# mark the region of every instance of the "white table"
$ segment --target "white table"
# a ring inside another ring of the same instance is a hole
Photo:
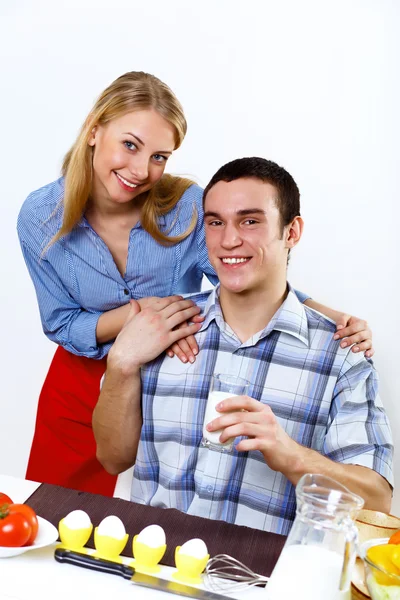
[[[54,549],[57,544],[51,546],[28,552],[19,556],[0,560],[0,600],[114,600],[169,600],[178,596],[140,587],[116,576],[95,572],[69,565],[61,565],[54,560]],[[41,484],[8,476],[0,475],[0,491],[10,496],[14,502],[23,503]],[[230,593],[232,597],[247,600],[265,599],[265,591],[261,588],[252,588],[234,595]],[[163,566],[159,576],[169,579],[174,569],[170,567]]]

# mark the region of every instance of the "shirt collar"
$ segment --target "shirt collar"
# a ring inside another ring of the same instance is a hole
[[[91,228],[91,227],[85,216],[86,215],[83,215],[77,225],[79,227]],[[165,215],[160,215],[157,219],[158,225],[163,226],[165,226],[166,222],[166,220]],[[137,224],[137,225],[141,227],[141,224],[139,220]]]
[[[288,293],[286,299],[277,311],[267,326],[259,336],[264,337],[274,330],[283,332],[295,337],[301,341],[307,346],[309,346],[309,341],[308,322],[306,312],[304,306],[297,297],[291,285],[288,282]]]
[[[308,322],[306,312],[304,306],[298,299],[291,285],[288,282],[288,293],[285,300],[265,328],[251,338],[252,344],[265,337],[273,331],[279,331],[295,337],[307,346],[309,346]],[[224,321],[219,301],[220,283],[211,292],[207,300],[203,313],[205,318],[199,332],[206,330],[214,319],[221,331],[225,331],[228,326]]]
[[[224,323],[222,313],[219,302],[219,292],[220,284],[219,284],[212,289],[208,298],[204,309],[203,314],[205,318],[200,328],[199,332],[206,330],[212,321],[215,320],[220,327],[220,322]]]

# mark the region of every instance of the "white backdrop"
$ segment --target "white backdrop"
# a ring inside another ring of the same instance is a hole
[[[291,261],[290,281],[318,300],[368,319],[375,333],[376,364],[381,376],[381,390],[398,446],[400,441],[400,386],[397,372],[399,336],[397,291],[399,275],[397,240],[399,221],[399,158],[400,120],[399,55],[400,3],[396,0],[245,0],[202,0],[196,4],[187,0],[122,1],[48,0],[0,2],[1,206],[1,318],[0,473],[24,476],[33,429],[38,394],[55,347],[42,334],[34,291],[22,259],[15,231],[16,214],[29,192],[58,177],[62,157],[70,145],[95,98],[114,78],[129,70],[145,70],[157,75],[172,87],[184,105],[189,124],[187,139],[168,165],[171,172],[191,175],[204,185],[221,164],[239,156],[259,155],[276,161],[291,171],[302,192],[302,213],[306,222],[305,234]],[[400,515],[400,492],[394,499],[393,511]],[[400,466],[396,468],[399,483]]]

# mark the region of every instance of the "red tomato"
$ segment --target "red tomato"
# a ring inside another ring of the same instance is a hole
[[[29,524],[31,528],[31,534],[27,541],[26,541],[24,545],[32,545],[37,535],[38,529],[38,520],[35,511],[29,506],[25,504],[12,504],[6,509],[9,515],[17,514],[21,514],[25,517]]]
[[[5,504],[12,504],[13,502],[9,496],[3,493],[0,493],[0,507],[1,507]]]
[[[19,547],[26,544],[31,535],[32,529],[28,521],[23,514],[17,513],[13,514],[7,514],[4,516],[0,516],[0,546],[15,547]]]

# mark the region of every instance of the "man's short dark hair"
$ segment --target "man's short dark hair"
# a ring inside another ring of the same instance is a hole
[[[236,180],[244,178],[254,178],[270,184],[274,186],[278,192],[276,200],[276,204],[280,214],[281,225],[282,229],[290,223],[295,217],[300,215],[300,194],[296,183],[291,175],[283,168],[271,161],[257,157],[248,157],[234,160],[226,164],[219,169],[212,178],[204,190],[203,203],[210,189],[220,181],[230,182]]]

